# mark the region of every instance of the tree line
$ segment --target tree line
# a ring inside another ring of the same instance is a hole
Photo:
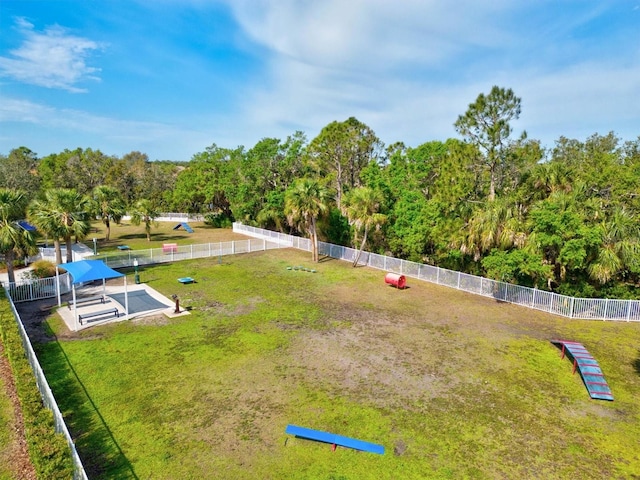
[[[613,133],[595,134],[583,141],[560,136],[552,149],[546,149],[524,132],[515,137],[511,124],[521,114],[521,101],[512,90],[495,86],[486,94],[481,94],[453,124],[461,137],[409,147],[400,142],[385,146],[370,127],[354,118],[329,123],[310,142],[303,132],[296,132],[286,139],[264,138],[251,148],[223,148],[214,144],[185,162],[150,162],[146,155],[136,151],[117,159],[90,149],[67,151],[41,158],[23,146],[0,158],[0,189],[23,194],[26,212],[42,227],[52,192],[67,192],[85,200],[83,218],[100,217],[107,226],[128,211],[150,228],[150,221],[160,210],[204,214],[211,225],[227,226],[233,221],[311,237],[314,247],[313,258],[317,260],[317,239],[393,256],[574,296],[636,298],[640,272],[640,138],[625,142]],[[66,242],[66,230],[51,235]]]

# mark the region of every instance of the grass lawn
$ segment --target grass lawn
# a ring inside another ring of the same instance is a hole
[[[96,327],[75,334],[69,332],[55,314],[47,322],[57,340],[35,345],[41,362],[91,478],[218,479],[324,479],[329,480],[451,478],[542,478],[567,479],[640,478],[640,324],[569,320],[410,279],[408,290],[397,290],[383,283],[384,272],[333,260],[320,261],[314,273],[286,269],[293,264],[311,267],[310,255],[291,249],[223,257],[222,265],[215,259],[179,262],[144,268],[141,280],[166,295],[178,294],[192,315],[170,319],[161,316]],[[582,342],[599,362],[616,399],[612,402],[591,400],[579,376],[571,374],[571,363],[548,341],[554,337]],[[382,444],[387,450],[383,456],[339,448],[287,436],[283,431],[289,423]],[[180,286],[175,278],[193,275],[199,283]]]
[[[127,245],[133,250],[153,248],[161,248],[164,243],[175,243],[179,245],[202,244],[219,241],[244,240],[246,236],[234,233],[229,229],[219,229],[205,225],[203,222],[188,222],[194,233],[187,233],[184,229],[172,230],[179,222],[174,222],[158,222],[152,225],[151,232],[151,240],[147,241],[144,224],[137,226],[133,225],[128,221],[123,221],[119,224],[111,224],[110,241],[106,240],[106,228],[102,222],[92,222],[93,230],[83,242],[88,246],[93,249],[93,238],[96,238],[98,253],[119,252],[118,245]]]

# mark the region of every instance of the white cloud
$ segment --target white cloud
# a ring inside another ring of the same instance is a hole
[[[0,104],[0,121],[8,126],[23,123],[34,124],[37,128],[20,130],[22,137],[17,135],[0,137],[0,151],[8,151],[19,144],[29,145],[34,151],[49,152],[77,146],[100,148],[108,154],[122,155],[133,150],[145,151],[152,158],[186,160],[184,152],[190,152],[188,156],[202,150],[211,143],[209,132],[176,124],[128,120],[97,115],[84,111],[54,107],[25,100],[5,97]]]
[[[242,119],[246,130],[276,136],[293,127],[303,130],[312,138],[329,122],[355,116],[372,127],[384,142],[403,141],[411,145],[458,135],[452,125],[481,92],[487,94],[493,84],[512,89],[523,99],[523,114],[513,127],[517,134],[524,129],[550,147],[560,135],[581,137],[618,128],[620,135],[633,138],[639,118],[640,81],[638,66],[621,51],[590,57],[588,47],[572,32],[596,21],[603,8],[594,1],[577,12],[565,11],[557,18],[541,13],[546,6],[528,2],[445,2],[434,0],[409,0],[394,2],[383,0],[324,1],[318,2],[296,0],[264,1],[232,0],[228,4],[246,35],[266,50],[267,73],[247,89]]]
[[[32,24],[23,19],[17,19],[15,29],[24,39],[23,43],[16,49],[10,51],[10,56],[0,57],[0,73],[4,76],[12,78],[25,83],[51,88],[58,88],[73,92],[83,92],[87,90],[76,86],[80,82],[87,79],[98,80],[97,74],[100,69],[86,65],[86,60],[92,52],[101,48],[100,44],[88,39],[72,35],[65,29],[59,26],[49,26],[42,32],[35,31]]]
[[[419,62],[420,66],[436,66],[467,45],[492,46],[508,40],[510,35],[494,27],[496,17],[501,17],[505,2],[494,1],[477,8],[475,1],[457,2],[454,8],[449,2],[416,0],[393,2],[386,0],[328,0],[317,2],[293,0],[263,1],[234,0],[228,2],[242,28],[249,37],[277,54],[302,62],[336,68],[361,69],[376,71],[388,70],[407,62]]]

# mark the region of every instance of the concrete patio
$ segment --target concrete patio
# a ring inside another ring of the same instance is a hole
[[[62,302],[62,306],[57,311],[70,331],[77,331],[96,326],[160,314],[171,318],[190,314],[185,308],[176,313],[175,302],[161,294],[151,287],[145,284],[130,285],[126,287],[128,298],[129,315],[126,314],[125,295],[125,286],[101,285],[95,285],[82,286],[75,292],[78,301],[77,310],[72,306],[68,307],[71,297],[67,294],[68,300]],[[118,316],[111,312],[117,309]],[[91,300],[83,303],[83,299]]]

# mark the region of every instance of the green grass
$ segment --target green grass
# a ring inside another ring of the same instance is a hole
[[[482,478],[632,478],[640,476],[639,338],[640,324],[573,321],[412,280],[403,292],[383,284],[384,273],[333,260],[314,265],[318,273],[287,270],[287,265],[310,265],[308,254],[287,250],[224,257],[222,266],[215,259],[164,264],[143,269],[142,280],[166,295],[178,294],[191,315],[170,320],[162,317],[102,326],[71,335],[56,316],[48,321],[59,340],[37,346],[38,354],[91,478],[341,479]],[[548,339],[558,337],[582,342],[599,361],[616,398],[614,402],[591,401],[582,382]],[[356,452],[285,436],[284,430],[288,422],[382,444],[387,448],[384,456]],[[175,278],[193,275],[199,283],[180,286]]]
[[[6,384],[0,376],[0,480],[11,479],[13,474],[9,468],[10,465],[9,456],[16,440],[13,434],[14,413],[12,404],[6,392]]]

